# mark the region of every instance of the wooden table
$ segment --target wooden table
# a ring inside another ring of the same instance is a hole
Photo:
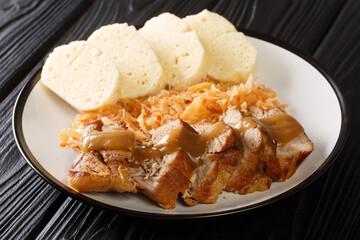
[[[90,1],[86,0],[60,1],[17,0],[12,1],[0,0],[0,97],[1,101],[0,158],[0,239],[263,239],[360,239],[360,126],[360,27],[360,0],[276,0],[210,1],[158,0]],[[77,201],[57,191],[35,173],[22,157],[16,146],[12,131],[12,113],[16,98],[24,84],[30,80],[42,66],[47,55],[56,46],[80,39],[86,39],[94,30],[103,25],[118,22],[124,22],[141,27],[145,21],[162,12],[169,11],[181,17],[198,12],[205,8],[220,13],[230,20],[236,27],[266,34],[285,42],[311,55],[333,74],[348,103],[351,120],[350,132],[346,145],[335,163],[319,178],[309,186],[298,193],[272,204],[243,213],[217,218],[169,221],[138,218],[101,210]]]

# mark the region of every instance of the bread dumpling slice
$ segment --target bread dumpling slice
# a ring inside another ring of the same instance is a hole
[[[224,34],[220,36],[209,42],[209,54],[212,58],[211,67],[208,72],[209,76],[220,81],[227,82],[246,82],[251,74],[255,74],[256,70],[256,57],[257,53],[256,50],[247,39],[243,33],[239,32],[231,32],[233,33]]]
[[[67,45],[63,45],[58,47],[50,54],[43,67],[41,75],[41,80],[45,85],[78,110],[89,110],[96,109],[111,104],[115,104],[119,99],[118,92],[120,76],[116,68],[115,64],[108,55],[104,54],[100,49],[84,41],[75,41]]]
[[[164,88],[167,82],[167,77],[156,55],[153,50],[137,31],[134,26],[129,26],[125,23],[120,24],[115,24],[104,26],[93,32],[87,41],[96,46],[113,58],[120,75],[120,82],[121,88],[119,89],[121,98],[134,98],[151,94],[159,90]]]
[[[188,23],[192,30],[196,31],[204,47],[209,58],[209,66],[208,75],[217,80],[225,82],[245,82],[251,74],[255,74],[256,68],[257,51],[256,50],[243,33],[237,31],[235,27],[227,20],[222,16],[216,13],[211,12],[207,10],[203,10],[203,11],[195,15],[188,16],[182,20]]]
[[[158,57],[168,76],[168,84],[171,86],[186,84],[192,84],[200,82],[206,75],[207,71],[207,58],[203,47],[195,31],[192,31],[187,24],[175,15],[168,13],[164,13],[147,21],[144,26],[138,31],[141,34],[154,50]]]
[[[222,16],[216,13],[209,11],[205,9],[201,12],[197,14],[188,16],[182,19],[189,25],[190,29],[197,32],[199,39],[203,42],[207,42],[208,40],[212,40],[217,37],[223,34],[233,32],[237,32],[237,30],[232,23]]]

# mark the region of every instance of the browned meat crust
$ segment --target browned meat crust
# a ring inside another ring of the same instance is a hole
[[[210,194],[206,200],[202,201],[203,203],[212,204],[216,203],[219,195],[221,194],[232,174],[242,158],[243,158],[243,153],[237,149],[230,148],[224,152],[210,155],[207,157],[217,159],[217,160],[219,164],[219,170],[218,175],[216,179],[211,186],[210,190]]]
[[[146,195],[155,201],[161,206],[167,209],[173,209],[175,206],[175,201],[177,200],[179,193],[184,193],[189,186],[191,182],[189,178],[191,176],[193,169],[191,164],[191,160],[184,151],[179,151],[174,153],[164,156],[160,164],[161,165],[157,173],[152,176],[146,178],[145,170],[138,176],[134,176],[133,178],[137,187],[141,189]],[[155,162],[152,164],[156,164]]]
[[[80,192],[87,192],[91,191],[102,192],[123,192],[127,191],[132,192],[136,192],[134,185],[130,181],[127,165],[123,163],[125,159],[120,153],[113,154],[103,150],[103,154],[109,158],[105,158],[105,163],[102,159],[99,153],[95,151],[80,154],[74,162],[72,170],[69,171],[68,176],[68,183],[70,187]]]
[[[219,168],[219,163],[216,159],[212,160],[206,158],[201,166],[197,167],[194,171],[193,176],[191,179],[191,185],[183,195],[182,197],[187,204],[191,206],[204,201],[208,198],[211,193],[211,188],[214,181],[218,178]]]

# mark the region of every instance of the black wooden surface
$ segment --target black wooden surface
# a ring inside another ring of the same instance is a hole
[[[180,0],[170,1],[165,0],[97,1],[80,0],[72,1],[62,1],[0,0],[0,127],[0,239],[360,239],[360,129],[358,125],[360,118],[360,0],[297,0],[189,1]],[[178,221],[141,219],[94,208],[76,201],[57,191],[44,181],[27,165],[17,148],[12,134],[11,117],[16,98],[24,84],[31,79],[42,66],[47,55],[54,47],[74,40],[87,38],[94,30],[103,25],[116,22],[127,22],[136,26],[142,26],[146,20],[165,11],[169,11],[181,17],[198,12],[205,8],[220,13],[229,19],[236,27],[270,35],[298,48],[313,56],[334,75],[348,102],[351,118],[351,127],[350,134],[344,149],[333,166],[312,184],[300,192],[278,202],[240,214],[217,218]]]

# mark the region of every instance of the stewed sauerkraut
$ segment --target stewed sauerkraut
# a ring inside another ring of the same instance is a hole
[[[63,130],[59,135],[62,139],[62,146],[69,145],[76,149],[80,132],[86,128],[87,123],[93,121],[100,120],[105,124],[111,125],[120,122],[125,123],[127,128],[135,134],[137,140],[146,141],[150,136],[149,131],[158,127],[173,119],[180,119],[191,124],[203,122],[214,123],[218,122],[226,110],[231,106],[235,106],[246,113],[252,106],[265,110],[271,109],[275,107],[279,107],[285,110],[285,105],[281,105],[277,100],[277,96],[275,92],[261,84],[255,84],[251,77],[247,82],[238,84],[216,82],[210,79],[191,86],[184,85],[161,91],[156,95],[134,99],[122,100],[115,105],[110,106],[96,110],[82,112],[75,117],[72,130],[68,129]]]

